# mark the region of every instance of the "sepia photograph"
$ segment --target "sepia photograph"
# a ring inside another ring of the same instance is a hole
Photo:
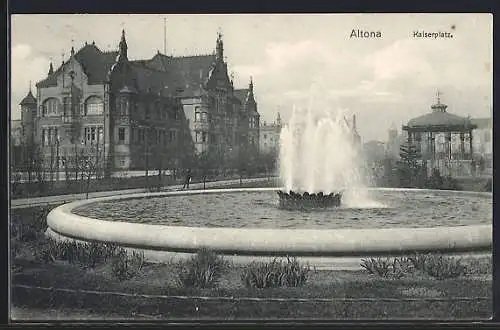
[[[9,322],[147,321],[392,320],[487,320],[492,317],[493,133],[493,15],[485,13],[430,14],[16,14],[11,16],[9,143]]]

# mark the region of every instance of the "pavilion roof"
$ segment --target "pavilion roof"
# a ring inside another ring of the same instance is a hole
[[[476,128],[478,126],[471,122],[470,118],[460,116],[447,112],[447,105],[440,102],[439,93],[438,91],[438,97],[437,102],[431,106],[432,112],[410,119],[405,129],[417,131],[455,131],[457,130],[462,131]]]
[[[432,112],[412,119],[408,121],[408,127],[430,127],[457,126],[469,127],[472,125],[471,120],[465,117],[458,116],[447,112]]]

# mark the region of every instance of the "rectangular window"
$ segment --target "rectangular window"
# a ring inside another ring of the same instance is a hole
[[[141,142],[141,144],[144,140],[144,130],[143,128],[139,128],[139,142]]]
[[[52,128],[49,128],[48,131],[48,143],[49,145],[52,144],[52,135],[53,133]]]
[[[60,138],[58,128],[54,128],[54,143],[56,143],[56,144],[60,142]]]
[[[170,131],[169,134],[169,142],[174,142],[176,139],[176,131]]]
[[[125,128],[120,127],[118,131],[118,139],[120,142],[124,142],[125,140]]]
[[[129,102],[127,99],[121,99],[120,103],[120,107],[119,112],[120,110],[120,115],[125,116],[128,114]]]
[[[163,140],[163,144],[166,145],[168,141],[167,140],[166,134],[166,130],[163,129],[162,132]]]
[[[157,140],[158,134],[157,136],[157,131],[156,129],[152,129],[151,133],[152,135],[152,142],[153,144],[157,144]]]
[[[137,141],[137,130],[134,126],[132,129],[131,127],[131,143],[136,143]]]
[[[205,143],[207,142],[207,132],[202,132],[202,142]]]
[[[103,143],[104,139],[103,127],[98,127],[98,143]]]
[[[195,134],[195,142],[197,143],[201,142],[201,133],[200,131],[196,131]]]
[[[42,139],[41,143],[43,147],[44,146],[47,144],[46,137],[46,130],[44,129],[42,129]]]
[[[93,143],[96,139],[96,129],[97,128],[93,127],[91,129],[91,140]]]

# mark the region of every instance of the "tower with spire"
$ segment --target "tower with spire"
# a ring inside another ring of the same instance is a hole
[[[353,114],[352,119],[352,128],[353,140],[356,146],[360,146],[361,144],[361,138],[357,130],[356,114]]]
[[[222,33],[220,30],[217,35],[216,48],[216,60],[219,62],[223,62],[224,60],[224,50],[222,37]]]
[[[254,92],[253,78],[251,76],[250,79],[248,90],[248,93],[246,98],[245,105],[247,107],[247,111],[251,110],[255,110],[252,108],[256,107],[256,103],[255,99]]]
[[[52,61],[51,61],[49,65],[48,76],[51,76],[54,72]]]
[[[434,112],[446,112],[446,110],[448,106],[445,104],[441,103],[441,98],[442,92],[440,92],[439,89],[436,93],[436,103],[431,106],[431,108],[433,111]]]
[[[119,45],[119,52],[117,60],[117,62],[123,63],[121,62],[127,62],[128,60],[128,46],[126,40],[125,34],[125,30],[123,29],[122,28],[122,33]]]
[[[37,100],[34,96],[32,92],[31,85],[30,81],[29,87],[29,91],[27,95],[23,99],[20,103],[21,111],[21,117],[22,137],[24,141],[29,143],[34,140],[35,128],[36,117],[37,107]]]

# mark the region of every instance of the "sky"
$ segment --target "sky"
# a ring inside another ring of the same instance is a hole
[[[388,129],[392,126],[400,129],[409,119],[430,112],[438,90],[441,94],[441,101],[449,106],[448,111],[461,116],[492,117],[493,45],[492,15],[487,14],[358,14],[230,15],[12,15],[11,27],[11,119],[20,119],[19,103],[29,90],[30,81],[34,84],[46,77],[50,61],[56,69],[63,59],[68,57],[72,45],[78,50],[87,42],[95,41],[97,46],[104,51],[117,49],[122,29],[126,32],[130,60],[151,58],[159,49],[175,56],[210,54],[214,51],[218,30],[223,33],[224,51],[236,88],[247,88],[251,76],[262,121],[273,122],[278,111],[285,122],[290,118],[294,106],[299,109],[310,108],[332,111],[342,109],[350,114],[356,114],[358,130],[364,142],[371,140],[386,141]],[[413,31],[438,32],[451,32],[454,38],[425,39],[413,37]],[[353,30],[380,31],[381,38],[350,38]],[[166,18],[166,35],[164,31],[164,18]]]

